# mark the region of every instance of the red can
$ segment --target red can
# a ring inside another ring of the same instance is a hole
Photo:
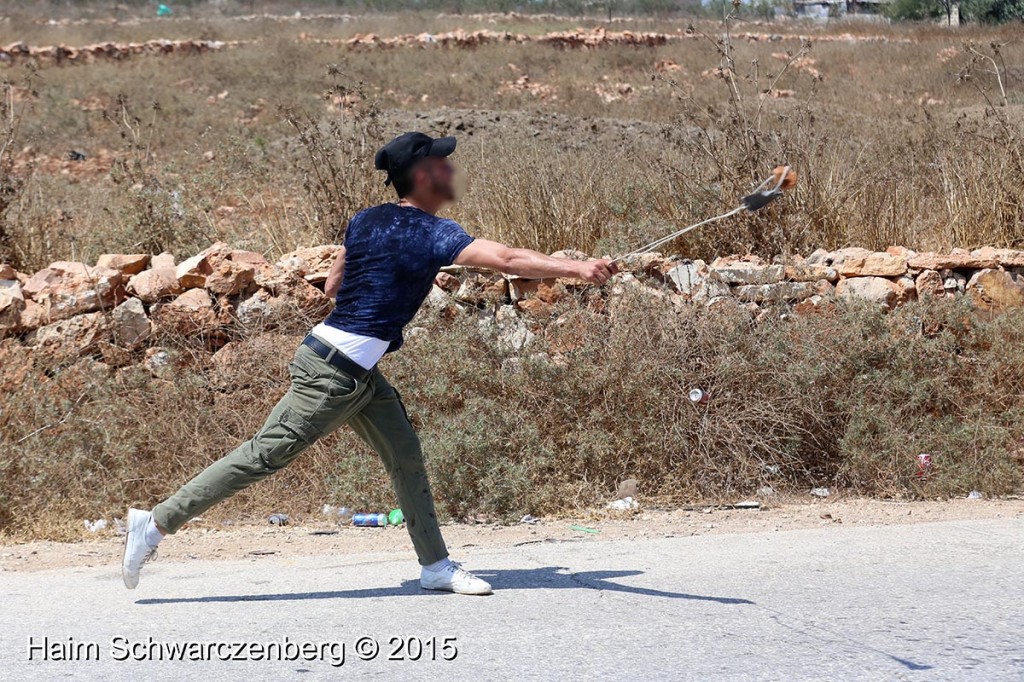
[[[917,462],[918,466],[917,477],[922,479],[927,477],[931,473],[932,465],[932,458],[931,454],[924,453],[917,456]]]

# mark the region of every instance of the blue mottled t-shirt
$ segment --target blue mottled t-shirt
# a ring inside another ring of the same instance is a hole
[[[344,242],[346,251],[343,281],[335,301],[335,308],[325,321],[327,325],[352,333],[373,337],[390,342],[388,353],[397,350],[402,344],[402,330],[413,318],[430,291],[440,268],[452,264],[456,258],[473,240],[457,222],[432,215],[417,208],[390,204],[382,204],[359,212],[349,221]]]

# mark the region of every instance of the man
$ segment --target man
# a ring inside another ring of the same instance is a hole
[[[470,237],[456,222],[435,216],[441,207],[455,199],[454,168],[447,158],[457,146],[453,137],[434,139],[422,133],[407,133],[392,140],[376,153],[375,164],[398,193],[398,202],[365,209],[350,220],[342,248],[325,284],[325,293],[336,301],[335,310],[302,341],[290,366],[291,385],[257,434],[202,472],[151,512],[129,509],[122,579],[130,590],[137,586],[142,565],[155,556],[159,541],[217,503],[282,468],[320,438],[347,424],[379,454],[389,474],[421,567],[421,587],[465,594],[490,594],[491,586],[451,561],[440,532],[420,445],[398,394],[377,367],[379,359],[403,345],[402,328],[409,323],[430,291],[441,266],[455,264],[488,268],[530,278],[569,277],[603,285],[617,270],[608,260],[573,261]]]

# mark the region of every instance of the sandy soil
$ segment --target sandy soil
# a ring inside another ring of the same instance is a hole
[[[457,558],[461,547],[512,547],[534,543],[683,536],[704,534],[778,531],[837,525],[897,525],[988,518],[1024,518],[1024,499],[901,502],[855,499],[832,500],[779,502],[756,509],[737,509],[704,507],[670,510],[647,509],[636,512],[597,512],[585,518],[544,518],[533,524],[500,525],[480,524],[450,524],[443,529],[453,557]],[[267,525],[227,526],[208,524],[199,519],[160,546],[160,561],[185,561],[195,559],[254,560],[267,555],[287,557],[350,553],[413,551],[404,528],[369,528],[339,527],[324,520],[280,527]],[[0,546],[0,571],[33,571],[57,568],[115,565],[120,561],[122,540],[113,530],[77,543],[37,542]]]

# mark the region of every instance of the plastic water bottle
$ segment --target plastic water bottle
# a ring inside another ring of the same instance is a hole
[[[338,507],[332,506],[334,505],[325,504],[322,509],[322,513],[329,518],[333,519],[340,525],[345,525],[351,523],[353,515],[353,511],[345,506]]]
[[[388,525],[388,515],[381,513],[371,513],[369,514],[359,513],[352,516],[352,522],[354,526],[373,527],[383,527]]]

